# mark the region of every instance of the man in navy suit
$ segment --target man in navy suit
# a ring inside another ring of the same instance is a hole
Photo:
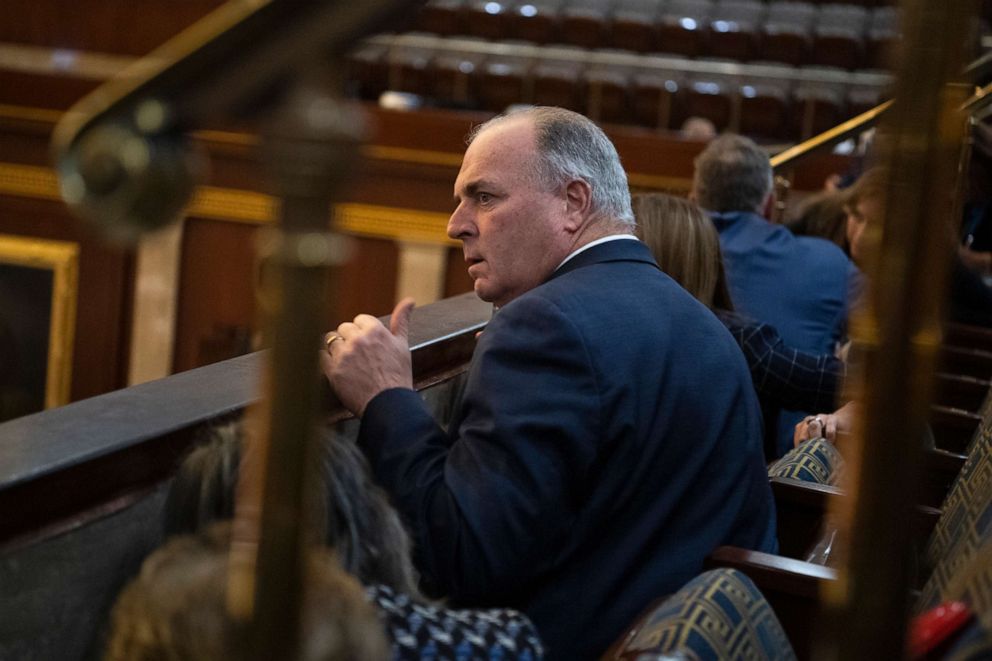
[[[513,606],[533,618],[552,659],[597,658],[652,600],[674,591],[701,570],[704,556],[723,543],[771,552],[776,548],[773,505],[762,460],[759,411],[742,354],[720,321],[658,269],[647,248],[635,238],[626,177],[613,144],[591,121],[567,110],[535,108],[492,119],[473,134],[455,185],[456,208],[448,224],[448,235],[461,241],[477,295],[499,308],[476,347],[462,402],[446,434],[433,420],[412,385],[406,330],[413,302],[400,301],[387,328],[366,314],[338,327],[321,366],[343,403],[362,418],[359,441],[377,475],[414,532],[417,564],[429,586],[459,606]]]

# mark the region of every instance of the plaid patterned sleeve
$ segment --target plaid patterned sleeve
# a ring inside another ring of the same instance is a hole
[[[419,603],[407,595],[380,584],[375,584],[366,588],[366,597],[374,605],[392,643],[392,661],[416,661],[448,659],[462,659],[476,661],[539,661],[544,658],[544,648],[533,623],[523,614],[511,609],[451,609],[438,604]]]
[[[811,411],[830,411],[837,407],[836,399],[841,379],[846,375],[846,365],[831,354],[818,355],[803,352],[786,345],[775,328],[769,325],[746,320],[736,315],[719,314],[720,318],[728,328],[742,349],[750,370],[755,388],[763,402],[773,402],[784,408]]]

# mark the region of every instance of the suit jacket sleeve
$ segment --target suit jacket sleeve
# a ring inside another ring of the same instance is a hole
[[[583,336],[555,304],[534,295],[515,300],[496,315],[477,346],[457,424],[446,435],[432,418],[418,395],[410,390],[393,388],[370,401],[363,418],[358,441],[369,456],[376,478],[388,490],[413,530],[418,566],[431,586],[453,598],[484,603],[512,593],[530,577],[546,573],[556,560],[585,493],[586,476],[596,456],[601,412],[596,380]]]
[[[843,362],[829,354],[810,354],[787,346],[774,328],[764,323],[741,328],[739,332],[741,337],[740,344],[748,363],[756,389],[763,397],[770,397],[786,408],[810,411],[826,411],[834,409],[841,380],[847,371]]]

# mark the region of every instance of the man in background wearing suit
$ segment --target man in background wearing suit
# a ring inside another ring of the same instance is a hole
[[[495,118],[473,133],[454,189],[456,206],[448,225],[449,236],[460,240],[477,295],[499,308],[475,349],[462,402],[447,433],[436,424],[413,388],[406,332],[413,301],[399,302],[387,329],[374,317],[362,314],[330,335],[321,366],[344,405],[362,418],[359,441],[379,482],[388,490],[414,533],[416,562],[429,588],[460,606],[514,606],[534,619],[551,659],[597,658],[653,599],[672,592],[701,571],[703,558],[719,544],[732,544],[765,551],[776,549],[773,505],[762,460],[759,412],[742,354],[719,320],[659,270],[647,248],[632,236],[634,224],[626,178],[613,144],[590,120],[564,109],[534,108]]]
[[[730,294],[737,311],[754,320],[774,326],[789,346],[813,354],[831,354],[845,335],[849,304],[860,290],[861,280],[858,270],[837,245],[819,237],[796,237],[786,227],[766,221],[773,202],[773,173],[768,155],[749,138],[726,133],[711,142],[696,159],[691,198],[709,212],[719,234]],[[807,412],[767,410],[764,414],[766,425],[766,452],[769,460],[779,457],[792,447],[794,426]]]

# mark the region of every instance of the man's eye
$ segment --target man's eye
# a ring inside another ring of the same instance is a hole
[[[481,204],[487,204],[492,201],[492,196],[488,193],[482,192],[477,195],[477,201]]]

